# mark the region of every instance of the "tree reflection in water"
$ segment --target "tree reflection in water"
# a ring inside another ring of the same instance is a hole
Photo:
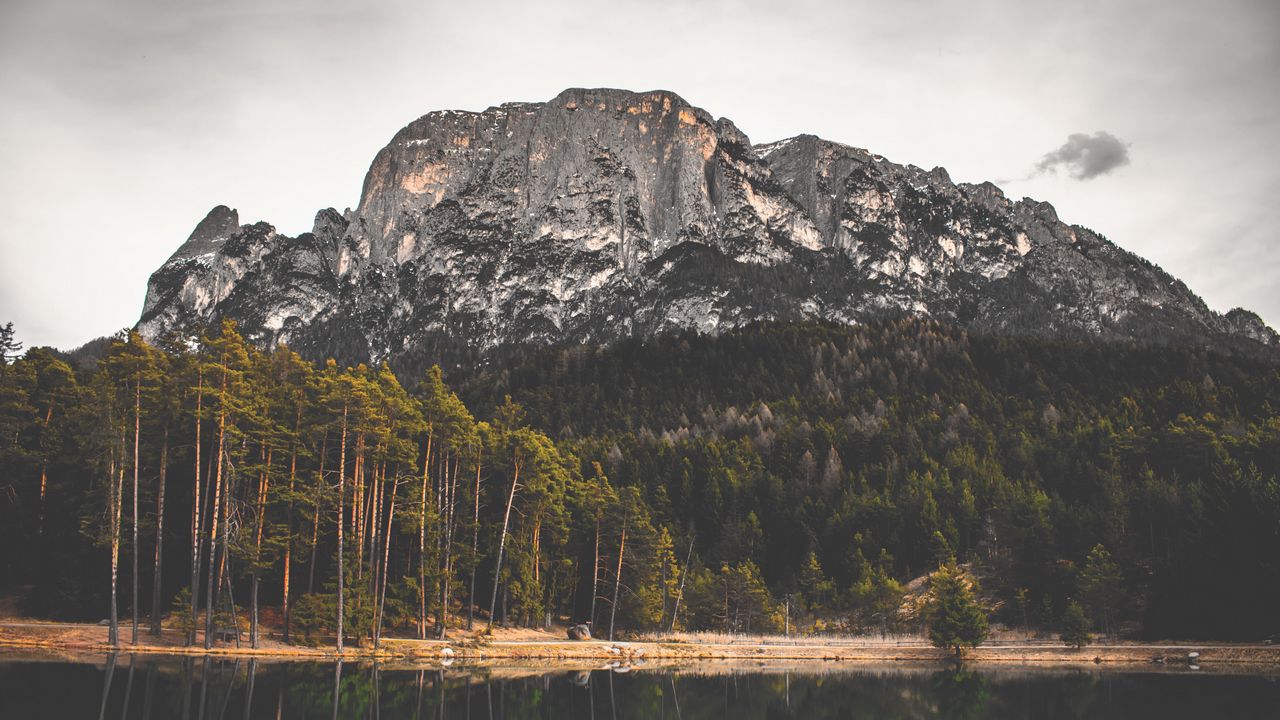
[[[828,663],[777,668],[710,665],[670,670],[635,668],[543,671],[509,666],[465,669],[345,661],[333,664],[128,656],[111,654],[100,664],[0,661],[0,717],[97,717],[101,720],[149,720],[153,718],[281,720],[328,717],[338,720],[379,720],[383,717],[422,720],[522,720],[526,718],[625,720],[636,718],[767,720],[778,718],[1006,718],[1265,717],[1280,706],[1280,684],[1275,677],[1207,674],[1169,668],[1158,674],[965,667],[955,669],[851,666]],[[128,676],[143,671],[145,686],[136,693],[120,665],[128,663]]]

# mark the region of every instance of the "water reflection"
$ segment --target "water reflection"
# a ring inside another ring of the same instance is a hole
[[[1280,706],[1280,684],[1275,677],[1196,674],[1186,672],[1136,673],[969,668],[955,669],[848,666],[833,664],[757,667],[710,664],[678,669],[630,668],[558,670],[553,673],[518,667],[465,668],[419,667],[380,663],[288,663],[271,661],[147,657],[112,654],[95,663],[0,660],[0,718],[43,717],[124,720],[162,718],[213,720],[359,719],[474,720],[541,718],[582,718],[593,720],[730,718],[737,720],[784,718],[1118,718],[1159,716],[1169,718],[1265,717]]]

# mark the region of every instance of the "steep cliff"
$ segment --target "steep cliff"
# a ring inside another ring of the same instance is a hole
[[[1268,352],[1280,346],[1280,338],[1249,312],[1215,313],[1179,281],[1086,228],[1063,224],[1048,203],[1008,200],[994,184],[955,184],[944,170],[897,165],[863,150],[805,135],[756,147],[728,119],[716,119],[672,93],[571,89],[545,103],[509,103],[480,112],[435,111],[409,124],[374,158],[355,211],[320,211],[312,232],[290,239],[266,224],[240,225],[235,211],[219,206],[152,277],[139,327],[146,336],[190,329],[217,317],[232,317],[258,343],[286,342],[307,355],[413,363],[439,357],[485,357],[529,345],[599,342],[684,328],[710,333],[756,321],[818,319],[849,323],[888,312],[924,314],[998,332],[1067,334],[1239,347]]]

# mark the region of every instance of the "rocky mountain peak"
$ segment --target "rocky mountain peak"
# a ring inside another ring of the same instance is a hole
[[[238,231],[240,226],[237,211],[224,205],[219,205],[214,207],[196,227],[186,241],[179,248],[172,257],[179,259],[195,257],[217,251],[221,244]]]
[[[1178,281],[1085,228],[1065,225],[1048,202],[1010,201],[994,184],[955,184],[944,169],[897,165],[869,151],[807,135],[757,146],[729,120],[716,118],[670,92],[574,88],[544,103],[507,103],[479,111],[433,111],[408,124],[375,156],[354,212],[319,211],[312,232],[288,239],[264,224],[241,226],[230,208],[216,207],[174,256],[152,276],[140,329],[151,335],[229,315],[260,343],[287,342],[308,354],[417,363],[444,356],[487,356],[520,346],[608,341],[680,329],[710,332],[763,320],[824,320],[849,323],[888,312],[926,314],[993,331],[1116,337],[1276,348],[1280,340],[1254,316],[1216,314]]]

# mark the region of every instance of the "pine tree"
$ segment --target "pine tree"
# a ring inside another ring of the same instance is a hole
[[[206,374],[210,384],[209,398],[215,405],[213,416],[216,420],[217,443],[213,460],[214,472],[208,536],[209,546],[206,593],[205,648],[210,649],[214,640],[215,596],[221,598],[230,550],[230,499],[232,495],[235,466],[242,457],[243,434],[236,422],[244,415],[248,415],[251,390],[245,376],[251,364],[250,349],[238,332],[234,322],[225,319],[219,327],[216,335],[203,338],[207,360]]]
[[[798,588],[810,612],[817,614],[822,613],[834,592],[834,584],[826,576],[815,552],[810,550],[801,568],[797,581]]]
[[[34,383],[30,388],[28,401],[38,417],[38,438],[35,448],[39,464],[39,502],[36,535],[43,537],[49,488],[48,470],[54,454],[65,439],[63,435],[70,413],[75,410],[80,390],[78,381],[70,366],[45,348],[34,348],[24,357],[24,362],[35,374]]]
[[[1096,621],[1099,621],[1104,632],[1111,633],[1113,629],[1111,621],[1123,591],[1123,577],[1118,566],[1114,561],[1109,551],[1099,543],[1091,549],[1080,577],[1080,588],[1087,601]]]
[[[1060,638],[1068,646],[1074,646],[1077,650],[1090,643],[1092,638],[1089,632],[1089,622],[1082,607],[1073,600],[1068,602],[1066,609],[1061,620],[1061,631]]]
[[[174,367],[183,361],[183,354],[177,342],[170,342],[156,350],[154,357],[154,384],[155,396],[152,413],[161,434],[161,445],[159,453],[156,501],[155,552],[154,556],[151,605],[151,634],[158,638],[161,634],[161,623],[164,605],[162,598],[165,527],[166,511],[165,506],[170,455],[170,433],[182,415],[182,404],[186,395],[183,391],[181,374]]]
[[[930,576],[929,598],[924,609],[924,616],[928,626],[929,638],[935,647],[951,649],[958,659],[964,647],[977,647],[988,635],[988,623],[986,613],[978,603],[970,585],[954,565],[944,565]]]
[[[12,322],[7,322],[4,326],[0,326],[0,366],[10,364],[16,360],[21,356],[22,344],[16,340],[16,333]]]
[[[155,390],[161,381],[158,353],[133,330],[116,339],[110,345],[104,364],[122,404],[128,407],[128,423],[132,440],[129,464],[131,468],[132,482],[131,540],[130,548],[132,592],[130,596],[132,608],[131,642],[137,644],[138,638],[140,604],[139,591],[139,562],[140,558],[139,535],[140,514],[139,509],[142,419],[143,398],[145,392],[148,406],[153,404]],[[119,466],[122,473],[126,463],[124,452],[119,458]],[[116,497],[116,502],[122,503],[122,497]]]

